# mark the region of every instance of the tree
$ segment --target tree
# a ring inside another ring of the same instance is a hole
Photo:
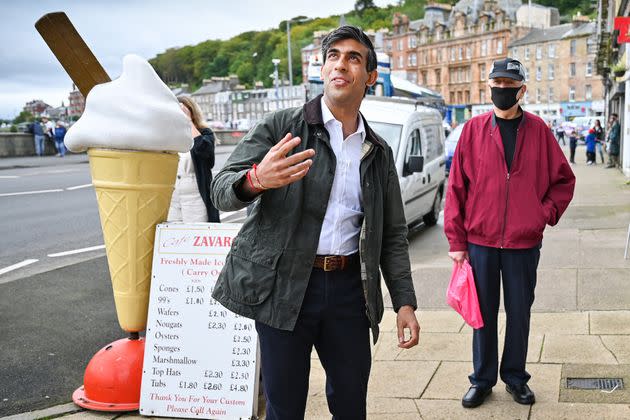
[[[34,120],[34,116],[29,112],[25,110],[24,110],[13,120],[13,124],[17,124]]]
[[[355,11],[360,14],[364,11],[368,9],[372,9],[376,8],[376,5],[375,5],[373,0],[358,0],[355,2],[354,9]]]

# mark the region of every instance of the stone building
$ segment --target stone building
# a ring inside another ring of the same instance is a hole
[[[396,14],[393,19],[393,32],[385,41],[386,51],[391,56],[392,73],[441,93],[449,107],[446,120],[454,119],[461,121],[470,117],[473,105],[491,104],[487,84],[487,76],[494,61],[507,57],[508,43],[525,35],[531,29],[517,16],[530,16],[521,10],[528,7],[519,0],[461,0],[453,6],[434,3],[426,4],[424,19],[411,21],[404,15]],[[554,9],[548,13],[536,14],[539,25],[548,27],[557,21],[558,11]]]
[[[574,16],[572,23],[554,26],[543,29],[533,28],[531,32],[522,38],[512,42],[509,46],[510,56],[521,61],[526,68],[528,77],[527,84],[528,90],[524,102],[525,108],[540,115],[549,115],[560,116],[564,119],[580,116],[600,115],[604,110],[602,77],[596,74],[595,67],[597,50],[596,25],[585,16]]]

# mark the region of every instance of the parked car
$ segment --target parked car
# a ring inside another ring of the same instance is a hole
[[[595,120],[599,119],[602,124],[604,116],[584,116],[582,117],[577,117],[570,121],[563,124],[563,126],[565,129],[565,134],[569,136],[571,132],[575,130],[578,135],[578,138],[583,141],[588,133],[588,130],[595,125]]]
[[[452,163],[452,159],[458,142],[461,135],[464,124],[460,124],[454,129],[451,132],[445,141],[445,175],[448,176],[450,172],[450,168]]]
[[[436,225],[439,216],[445,183],[444,164],[444,132],[441,113],[434,108],[421,105],[412,99],[392,97],[373,97],[367,96],[363,101],[360,109],[372,129],[387,142],[392,149],[401,189],[407,225],[412,226],[422,221],[428,226]]]

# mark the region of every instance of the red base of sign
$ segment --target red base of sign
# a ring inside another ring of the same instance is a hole
[[[134,340],[126,338],[114,342],[101,349],[93,356],[86,369],[84,377],[84,385],[76,390],[73,394],[74,403],[84,408],[97,411],[134,411],[139,409],[141,381],[145,342],[143,338]]]

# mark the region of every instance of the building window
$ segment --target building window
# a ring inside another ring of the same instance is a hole
[[[524,97],[524,103],[527,104],[529,103],[529,93],[530,92],[526,91]]]
[[[527,67],[525,67],[525,81],[529,81],[529,72]]]
[[[398,38],[398,51],[402,51],[403,49],[403,41],[401,37],[399,40]]]
[[[454,92],[450,92],[450,101],[448,101],[452,104],[456,103],[455,102],[455,94]]]
[[[575,88],[574,86],[570,86],[569,91],[569,101],[573,102],[574,100],[575,102]]]
[[[585,99],[587,100],[591,100],[592,98],[592,86],[590,85],[585,85]]]
[[[466,49],[466,58],[469,59],[471,58],[472,54],[471,48],[469,45]]]
[[[398,67],[400,68],[404,68],[404,59],[402,55],[399,56],[399,60]]]
[[[536,90],[536,103],[540,103],[541,101],[541,90],[542,89],[538,88]]]
[[[513,58],[518,60],[518,48],[514,47],[516,48],[512,48],[512,56]]]
[[[440,84],[441,82],[441,71],[440,69],[436,69],[435,72],[435,78],[436,84]]]
[[[462,104],[463,102],[463,96],[461,91],[457,92],[457,99],[459,104]]]
[[[548,57],[550,58],[554,58],[555,56],[555,46],[554,44],[550,44],[548,47]]]
[[[460,47],[458,49],[458,59],[461,61],[463,58],[463,49],[464,48]]]
[[[575,56],[576,54],[576,40],[574,39],[570,41],[570,56]]]
[[[470,91],[466,90],[468,91],[465,91],[465,102],[466,104],[470,104]]]
[[[482,80],[486,80],[486,65],[485,63],[481,63],[478,65],[479,69],[479,80],[484,81]]]
[[[416,37],[415,35],[410,35],[408,40],[409,46],[410,48],[414,48],[417,46],[417,42]]]
[[[575,77],[576,75],[576,64],[574,63],[570,63],[569,74],[570,77]]]
[[[553,80],[555,75],[555,68],[554,64],[548,64],[548,78],[549,80]]]
[[[486,101],[485,96],[485,89],[480,89],[479,92],[479,103],[481,104],[485,104]]]
[[[537,66],[536,71],[536,80],[538,81],[542,80],[542,71],[541,66]]]
[[[487,55],[488,45],[487,40],[483,40],[481,44],[481,56],[485,56]]]
[[[426,86],[428,84],[427,71],[422,71],[421,73],[421,77],[422,85]]]
[[[529,47],[527,47],[525,48],[525,52],[524,56],[525,60],[529,60],[530,52]]]
[[[499,39],[497,42],[497,54],[500,55],[503,53],[503,40]]]
[[[589,76],[588,77],[592,76],[593,64],[592,62],[588,62],[587,61],[586,66],[585,76]]]
[[[550,102],[554,101],[554,90],[552,86],[548,87],[548,102]]]
[[[454,47],[452,48],[451,48],[450,52],[451,57],[451,61],[455,61],[455,54],[456,52]]]
[[[428,56],[429,51],[427,49],[422,55],[422,61],[424,65],[428,64]]]
[[[541,46],[537,46],[536,49],[536,59],[538,60],[542,59],[542,48]]]

